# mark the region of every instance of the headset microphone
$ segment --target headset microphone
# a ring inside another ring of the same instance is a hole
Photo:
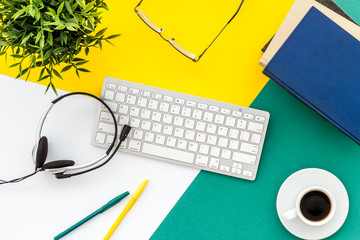
[[[118,137],[118,128],[115,116],[110,107],[101,99],[91,94],[83,92],[76,92],[63,95],[52,101],[51,103],[44,113],[40,120],[36,136],[36,140],[32,155],[33,155],[33,161],[35,165],[35,171],[32,173],[26,176],[7,181],[0,179],[0,184],[15,183],[19,182],[27,178],[32,176],[41,171],[48,172],[54,174],[57,179],[62,179],[83,174],[94,170],[108,163],[114,156],[122,143],[127,137],[131,129],[129,125],[124,125],[119,137],[119,141],[115,147],[117,139],[116,137],[113,138],[113,141],[110,145],[105,154],[102,155],[89,163],[77,166],[73,160],[57,160],[46,163],[48,152],[48,140],[46,136],[41,136],[41,132],[46,118],[53,106],[64,98],[75,95],[84,95],[95,99],[103,105],[111,115],[115,130],[113,135]],[[86,169],[82,171],[76,171],[76,170]],[[102,161],[104,161],[101,164],[97,164]]]

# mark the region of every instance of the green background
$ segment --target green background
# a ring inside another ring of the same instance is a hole
[[[271,116],[257,177],[254,182],[233,178],[217,174],[201,171],[151,238],[158,239],[297,239],[283,227],[277,215],[276,208],[276,198],[278,190],[287,177],[298,170],[306,168],[322,168],[336,175],[344,184],[348,192],[350,203],[349,214],[342,228],[328,239],[360,239],[360,147],[353,141],[316,113],[273,82],[269,81],[250,107],[262,109],[270,112]],[[339,0],[335,2],[358,22],[360,22],[360,5],[358,0]]]

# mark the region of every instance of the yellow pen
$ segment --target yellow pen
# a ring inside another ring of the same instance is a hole
[[[124,209],[111,227],[107,234],[106,235],[103,239],[104,240],[108,240],[114,232],[120,223],[127,213],[133,206],[142,193],[144,189],[148,182],[148,178],[147,180],[146,178],[134,194]]]

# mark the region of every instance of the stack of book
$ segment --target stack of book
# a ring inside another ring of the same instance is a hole
[[[259,63],[264,67],[263,73],[328,120],[360,145],[360,66],[358,62],[360,55],[360,26],[343,11],[331,0],[296,0],[278,31],[269,43],[264,47],[265,51]]]

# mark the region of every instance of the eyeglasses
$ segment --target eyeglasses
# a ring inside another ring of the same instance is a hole
[[[135,11],[143,22],[149,27],[160,35],[161,38],[168,42],[172,46],[179,52],[182,54],[195,62],[198,62],[205,53],[211,46],[219,36],[229,24],[235,17],[237,15],[243,4],[244,0],[242,0],[239,7],[231,18],[222,29],[216,36],[214,39],[208,46],[201,54],[197,56],[197,55],[186,50],[182,47],[176,42],[174,37],[167,39],[163,36],[162,31],[163,33],[164,29],[157,26],[148,18],[143,10],[137,10],[137,9],[141,4],[144,0],[141,0],[135,8]]]

